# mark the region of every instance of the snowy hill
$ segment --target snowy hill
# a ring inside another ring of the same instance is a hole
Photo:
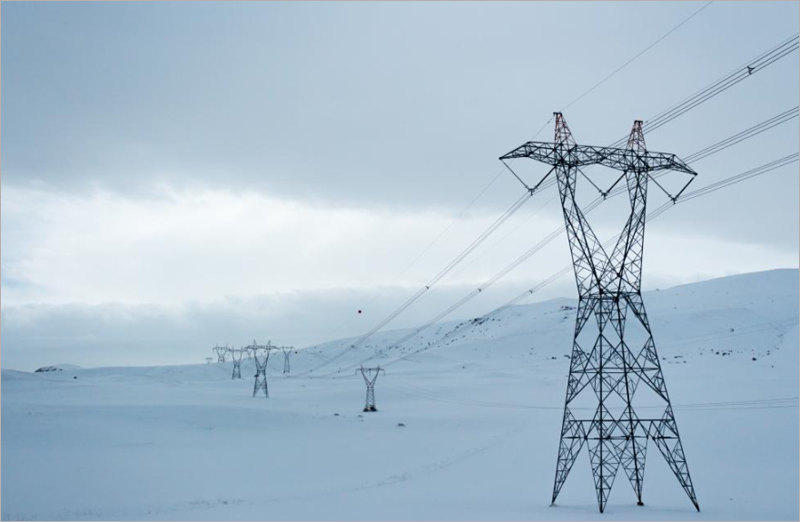
[[[243,361],[242,380],[231,380],[231,363],[157,367],[80,368],[58,365],[62,371],[31,373],[2,370],[2,519],[438,519],[721,520],[798,518],[798,285],[798,270],[777,270],[724,278],[649,292],[644,297],[701,509],[696,512],[659,454],[648,456],[643,507],[639,507],[627,481],[617,478],[605,514],[598,514],[587,451],[579,457],[554,507],[550,504],[577,301],[565,299],[512,307],[485,321],[455,321],[434,326],[399,348],[391,344],[408,331],[386,331],[354,350],[346,339],[303,350],[291,357],[291,374],[283,374],[283,354],[272,354],[268,371],[270,398],[253,398],[253,361]],[[353,372],[361,363],[386,367],[376,384],[377,413],[362,413],[365,385]],[[197,347],[200,358],[210,347]]]

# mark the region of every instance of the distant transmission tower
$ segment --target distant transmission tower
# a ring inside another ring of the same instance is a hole
[[[270,353],[274,348],[269,340],[266,345],[258,345],[254,339],[252,346],[251,344],[246,349],[252,352],[256,367],[256,371],[253,392],[253,398],[257,395],[260,390],[263,390],[265,397],[269,398],[266,374],[266,370]]]
[[[641,277],[648,180],[652,181],[674,201],[697,174],[673,154],[647,151],[640,121],[635,122],[626,148],[597,147],[576,145],[561,113],[556,113],[555,143],[529,142],[501,157],[503,161],[515,158],[530,158],[553,167],[531,191],[535,191],[552,172],[556,174],[579,296],[579,300],[552,501],[554,503],[583,445],[587,444],[600,512],[604,511],[618,468],[622,465],[641,506],[644,467],[648,439],[653,441],[695,507],[699,508],[641,294]],[[576,200],[576,184],[579,174],[590,181],[604,197],[619,182],[626,183],[631,211],[613,251],[607,253],[589,225]],[[580,169],[591,165],[601,165],[622,172],[606,191],[602,190]],[[667,171],[682,173],[690,177],[674,197],[655,179]],[[633,396],[641,382],[645,384],[644,390],[658,406],[660,414],[639,416],[634,409],[634,401],[639,405],[643,394]],[[585,329],[592,314],[597,325]],[[632,324],[626,322],[630,311]]]
[[[237,349],[231,348],[229,351],[231,355],[231,359],[233,362],[232,380],[235,379],[242,379],[241,372],[241,362],[245,352],[248,351],[243,348]]]
[[[222,347],[218,345],[214,345],[216,346],[211,350],[217,355],[218,361],[219,362],[225,362],[226,358],[226,355],[229,350],[228,346]]]
[[[283,372],[284,374],[289,373],[290,373],[290,357],[291,351],[294,347],[291,347],[287,348],[282,348],[282,351],[284,355],[284,365]]]
[[[356,370],[356,374],[361,373],[367,387],[366,394],[366,400],[363,412],[373,412],[377,411],[375,400],[374,386],[380,372],[385,372],[380,366],[373,368],[366,368],[362,367]]]

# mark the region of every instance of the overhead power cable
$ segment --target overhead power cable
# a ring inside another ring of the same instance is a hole
[[[357,347],[371,337],[382,328],[398,316],[426,293],[473,251],[529,200],[532,195],[531,193],[525,193],[516,201],[469,245],[422,287],[391,313],[372,328],[347,347],[346,349],[309,372],[313,371],[340,358],[348,351]]]
[[[488,190],[499,178],[503,173],[505,169],[501,168],[495,176],[481,190],[456,217],[450,224],[446,227],[392,280],[390,286],[402,277],[406,273],[447,233],[458,221],[462,219],[467,212]],[[329,339],[353,320],[354,316],[350,315],[347,319],[323,336],[323,339]],[[380,290],[368,301],[366,306],[370,305],[379,297],[383,294],[386,288]]]
[[[566,228],[562,225],[551,233],[492,278],[438,315],[402,338],[392,344],[398,347],[423,331],[429,328],[448,315],[468,302],[558,237]],[[794,108],[783,112],[725,139],[688,156],[693,159],[687,163],[697,162],[747,139],[755,136],[782,123],[786,123],[797,116],[798,108]],[[625,192],[626,188],[622,186],[618,186],[607,193],[606,198],[599,196],[586,207],[584,214],[588,214],[606,199]],[[493,315],[515,304],[533,293],[533,289],[520,295],[493,313]],[[569,272],[572,266],[567,266],[561,271],[545,281],[549,284]],[[647,219],[651,219],[669,207],[673,203],[667,202],[649,215]],[[340,358],[344,352],[321,364],[313,370],[318,369]],[[667,173],[661,172],[650,177],[657,178]],[[736,176],[752,176],[749,171]],[[683,195],[682,200],[697,191]],[[761,168],[768,168],[772,164],[767,164]],[[709,190],[707,187],[697,190]],[[540,289],[537,284],[536,292]],[[776,168],[784,165],[780,164]]]
[[[674,32],[699,14],[714,2],[708,1],[690,15],[651,43],[646,47],[617,68],[611,72],[560,109],[560,112],[564,112],[570,107],[585,97],[647,52],[669,36]],[[552,121],[552,116],[536,133],[533,138],[534,141],[538,136]]]
[[[563,268],[538,284],[522,293],[500,307],[467,324],[466,328],[457,331],[453,330],[430,346],[419,349],[390,362],[381,364],[387,366],[411,356],[441,344],[456,334],[460,334],[482,323],[537,292],[571,271],[573,265],[568,265]],[[745,172],[732,176],[693,191],[685,193],[677,202],[682,202],[702,196],[766,173],[798,161],[799,153],[794,153]],[[463,299],[440,314],[433,320],[426,323],[411,333],[392,343],[391,347],[398,347],[434,324],[463,304],[467,301]],[[646,218],[646,222],[651,221],[668,210],[676,204],[670,201],[662,205]],[[616,243],[617,239],[615,236],[604,243],[602,247],[607,248]],[[374,354],[358,364],[362,364],[376,357]],[[468,295],[474,297],[474,292]]]
[[[768,66],[798,49],[798,34],[795,35],[753,59],[721,79],[713,83],[658,115],[652,119],[645,122],[644,129],[650,132],[668,123],[688,111],[710,99],[756,72]],[[347,349],[353,348],[362,343],[423,295],[431,286],[426,284],[426,288],[421,289],[399,308],[397,314],[393,313],[388,321],[383,321],[375,328],[360,338]],[[585,213],[594,208],[602,202],[602,197],[590,204]],[[549,179],[539,187],[543,189],[555,184],[555,180]],[[625,143],[626,137],[609,146],[618,146]],[[333,362],[342,356],[345,351],[328,361]]]
[[[437,283],[505,222],[510,217],[529,199],[530,194],[524,194],[518,200],[485,230],[478,237],[422,287],[399,307],[376,325],[373,329],[364,334],[352,344],[353,347],[357,346],[366,340],[396,317],[412,304]]]
[[[674,32],[712,4],[710,0],[704,4],[698,9],[667,32],[662,35],[641,51],[627,61],[577,97],[561,109],[560,112],[564,112],[570,107],[597,88],[630,64],[655,46]]]
[[[612,77],[621,71],[689,21],[712,4],[713,2],[709,1],[704,4],[689,16],[673,27],[627,61],[604,77],[562,108],[562,112],[589,94]],[[395,281],[416,263],[453,225],[457,221],[461,218],[466,211],[488,188],[488,185],[449,226],[427,247],[423,251],[403,272],[395,278]],[[326,338],[335,333],[352,320],[351,318],[327,335]],[[373,302],[378,297],[379,293],[369,302]],[[489,185],[489,186],[499,177],[499,173]],[[545,127],[553,120],[551,119],[545,125]],[[536,134],[538,135],[544,127]]]
[[[650,119],[643,122],[643,131],[649,134],[742,81],[748,78],[753,74],[765,68],[795,51],[800,47],[800,35],[796,34],[738,67],[731,72]],[[607,146],[612,147],[619,147],[624,145],[628,139],[627,135]],[[539,188],[545,189],[556,184],[555,179],[547,179]]]
[[[768,163],[761,166],[703,187],[686,193],[679,199],[675,203],[686,202],[701,196],[707,195],[722,189],[739,183],[746,180],[772,171],[792,163],[798,162],[799,153],[794,153]],[[654,219],[663,213],[671,207],[673,203],[668,202],[655,209],[648,219]]]
[[[445,310],[409,334],[396,341],[393,345],[398,346],[425,330],[468,302],[516,268],[555,239],[566,229],[562,226],[555,230],[496,274],[481,285]],[[707,157],[745,139],[763,132],[765,121],[692,155],[695,162]],[[686,200],[697,197],[696,193],[711,190],[715,184],[708,187],[684,194],[681,200]],[[588,214],[601,203],[604,198],[598,197],[587,206],[583,214]],[[626,187],[619,186],[609,192],[608,197],[613,197],[626,191]],[[670,206],[672,202],[667,202],[653,213],[656,215],[662,212],[661,208]],[[776,126],[775,117],[766,120],[766,122],[773,122],[771,126]],[[782,114],[795,112],[793,117],[797,117],[797,109],[793,109]],[[747,172],[738,176],[748,176],[759,175]],[[659,178],[667,173],[661,172],[652,177]],[[786,163],[781,163],[773,168],[778,168]],[[776,163],[786,160],[784,158],[772,163]],[[738,141],[732,142],[732,138],[737,138]],[[790,117],[781,122],[789,121]],[[769,164],[761,168],[772,166]],[[649,218],[655,217],[652,213]],[[718,146],[725,143],[725,146]]]
[[[737,144],[740,142],[755,136],[798,117],[800,111],[800,107],[795,107],[779,114],[728,138],[684,158],[687,163],[695,162],[720,151]]]
[[[779,60],[798,50],[800,36],[796,34],[767,51],[738,67],[721,79],[714,82],[682,101],[643,123],[643,131],[648,134],[716,96]],[[610,146],[617,147],[627,142],[628,136],[624,136]]]
[[[457,277],[466,271],[471,266],[481,259],[483,256],[492,251],[501,243],[509,237],[547,206],[554,201],[558,199],[558,194],[556,193],[549,199],[527,216],[519,221],[519,223],[504,235],[478,255],[474,257],[471,261],[463,265],[460,270],[455,273],[450,275],[449,280]]]

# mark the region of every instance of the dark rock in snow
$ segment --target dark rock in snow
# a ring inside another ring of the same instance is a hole
[[[46,367],[41,367],[35,370],[35,373],[63,371],[62,369],[54,366],[44,366]]]

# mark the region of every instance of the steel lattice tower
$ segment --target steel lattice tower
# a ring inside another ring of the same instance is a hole
[[[550,174],[555,172],[575,274],[579,298],[552,501],[554,503],[581,449],[587,444],[600,512],[604,511],[618,468],[623,467],[641,506],[645,458],[648,440],[653,441],[695,507],[699,508],[641,294],[641,279],[648,180],[652,180],[675,201],[697,174],[673,154],[651,152],[646,149],[641,122],[635,122],[626,148],[577,146],[560,112],[555,114],[555,143],[529,142],[501,157],[503,161],[515,158],[530,158],[553,167],[531,191],[535,191]],[[630,206],[630,214],[610,255],[595,235],[575,199],[578,175],[587,176],[580,167],[602,165],[622,173],[606,191],[598,189],[604,198],[620,181],[626,185]],[[689,175],[687,183],[673,197],[655,178],[668,171]],[[634,408],[641,395],[650,395],[659,410],[650,409],[641,417]],[[586,329],[592,314],[597,326]],[[639,395],[634,395],[642,382]],[[589,404],[582,408],[575,404]]]
[[[377,410],[375,400],[374,386],[379,374],[385,371],[379,366],[372,368],[366,368],[362,367],[356,370],[356,375],[360,372],[365,382],[367,388],[366,391],[366,398],[364,412],[376,412]]]
[[[256,366],[256,370],[253,393],[254,398],[260,390],[263,390],[265,397],[269,398],[266,374],[266,370],[270,353],[274,348],[269,340],[267,345],[258,345],[254,339],[253,345],[246,347],[252,354]]]
[[[225,358],[227,353],[229,349],[226,344],[226,346],[225,347],[221,347],[217,344],[212,350],[217,356],[217,362],[225,362]]]
[[[284,365],[283,372],[284,374],[289,373],[290,373],[290,356],[292,348],[293,347],[288,347],[290,348],[282,348],[282,351],[284,355]]]
[[[241,362],[244,355],[245,349],[242,348],[238,349],[230,349],[231,359],[233,363],[232,379],[242,379],[241,372]]]

